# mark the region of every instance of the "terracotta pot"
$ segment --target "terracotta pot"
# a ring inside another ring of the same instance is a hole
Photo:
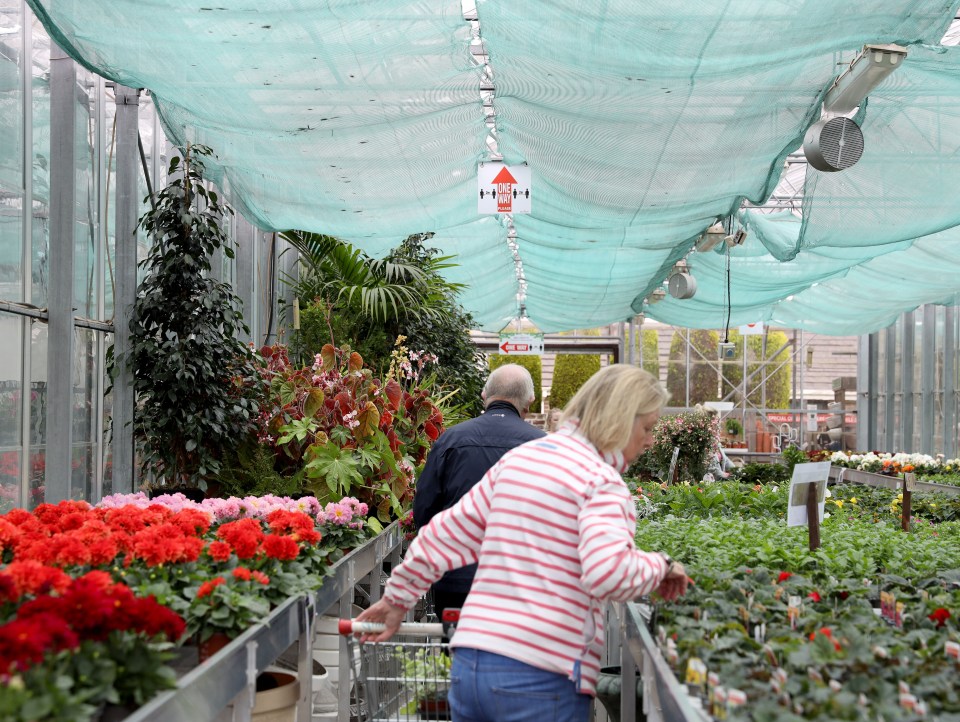
[[[420,699],[418,705],[419,715],[421,720],[451,720],[451,715],[448,700],[444,697],[442,698],[434,698]]]
[[[198,657],[201,664],[211,657],[231,642],[231,638],[225,633],[219,632],[215,632],[205,640],[198,644]]]

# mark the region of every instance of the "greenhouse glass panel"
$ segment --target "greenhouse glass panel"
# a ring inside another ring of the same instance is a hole
[[[33,21],[32,83],[32,191],[33,195],[32,224],[32,279],[31,302],[39,308],[47,305],[49,274],[49,242],[50,220],[49,214],[50,140],[50,39],[39,21]]]
[[[113,493],[112,451],[113,443],[103,443],[102,476],[102,485],[101,496],[106,496]],[[102,419],[102,427],[105,431],[104,441],[110,440],[111,436],[108,432],[111,423],[113,408],[113,396],[112,390],[103,394],[101,411]],[[111,379],[105,363],[102,369],[102,381],[104,389],[111,388]],[[114,343],[114,335],[104,333],[103,344],[106,349]]]
[[[876,332],[877,357],[876,374],[877,382],[876,390],[877,405],[876,403],[877,412],[875,422],[877,444],[881,445],[886,437],[887,420],[885,415],[887,392],[886,357],[886,340],[887,328]]]
[[[98,169],[96,158],[96,109],[97,97],[96,86],[99,81],[92,73],[77,69],[77,101],[75,133],[75,160],[76,164],[74,272],[75,276],[74,301],[79,316],[96,319],[98,289],[97,284],[99,197],[97,189]]]
[[[0,448],[7,449],[20,445],[21,438],[22,402],[22,363],[21,348],[23,317],[0,311],[0,336],[4,341],[0,346]]]
[[[22,49],[24,17],[21,2],[9,2],[0,7],[0,127],[3,131],[0,135],[0,190],[12,191],[23,189],[23,80],[24,66]]]
[[[74,334],[74,368],[72,446],[73,453],[71,465],[72,471],[71,496],[88,500],[94,499],[94,471],[101,463],[97,456],[97,426],[96,419],[100,412],[101,399],[97,396],[98,386],[97,379],[101,372],[97,348],[97,332],[90,329],[76,328]]]

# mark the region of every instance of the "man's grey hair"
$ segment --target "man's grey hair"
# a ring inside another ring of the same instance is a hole
[[[526,410],[535,399],[534,385],[530,372],[522,366],[515,364],[506,364],[492,371],[487,380],[483,390],[485,407],[495,400],[502,400],[511,403],[520,411]]]

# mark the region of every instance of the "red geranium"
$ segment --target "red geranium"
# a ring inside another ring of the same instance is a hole
[[[93,571],[74,580],[57,595],[43,594],[21,605],[14,620],[0,627],[0,676],[12,669],[23,670],[42,661],[47,654],[77,647],[81,641],[103,641],[114,632],[135,632],[154,637],[161,634],[171,641],[176,641],[185,632],[185,622],[177,614],[157,603],[153,597],[137,598],[126,584],[114,584],[106,572]],[[51,567],[52,577],[64,572]],[[27,564],[14,562],[11,566]]]
[[[64,649],[72,649],[78,647],[79,641],[64,620],[51,614],[25,619],[16,619],[4,625],[0,625],[0,676],[13,671],[22,671],[42,661],[46,653],[54,653]]]
[[[792,573],[785,571],[781,571],[777,579],[777,583],[781,583],[791,578],[792,577]]]
[[[832,635],[832,629],[825,627],[809,634],[810,641],[814,641],[818,633],[832,642],[835,651],[840,651],[842,647],[839,641],[835,640]]]
[[[950,611],[945,608],[941,607],[934,610],[928,617],[932,621],[936,622],[938,628],[943,627],[948,619],[952,616]]]
[[[207,552],[214,561],[221,562],[225,562],[230,558],[232,551],[230,545],[220,540],[211,542],[207,548]]]
[[[223,524],[217,529],[217,537],[229,543],[240,559],[248,559],[255,556],[264,537],[260,521],[250,518],[245,518]]]
[[[298,555],[300,550],[299,545],[290,537],[271,534],[266,536],[263,542],[263,549],[267,556],[273,558],[284,561],[295,559]]]
[[[809,593],[808,598],[812,600],[814,602],[819,602],[821,601],[821,597],[817,591],[813,591]]]
[[[289,534],[293,539],[310,545],[318,543],[323,536],[316,531],[314,519],[306,513],[295,511],[275,510],[267,516],[268,525],[275,534]]]
[[[199,588],[195,599],[201,599],[211,594],[217,587],[226,582],[226,578],[219,576],[218,577],[203,583]]]
[[[12,561],[0,574],[8,576],[16,587],[17,597],[28,595],[34,596],[51,592],[63,592],[70,586],[71,580],[69,576],[59,569],[43,565],[38,561]]]
[[[250,581],[251,577],[251,570],[244,567],[238,567],[233,570],[232,575],[236,579],[242,581]]]

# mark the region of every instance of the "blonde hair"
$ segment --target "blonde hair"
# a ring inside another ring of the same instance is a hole
[[[561,421],[576,419],[579,425],[579,431],[602,452],[619,451],[628,445],[636,417],[660,410],[669,398],[669,394],[660,382],[650,373],[637,367],[621,364],[616,364],[601,369],[587,380],[566,406]]]

